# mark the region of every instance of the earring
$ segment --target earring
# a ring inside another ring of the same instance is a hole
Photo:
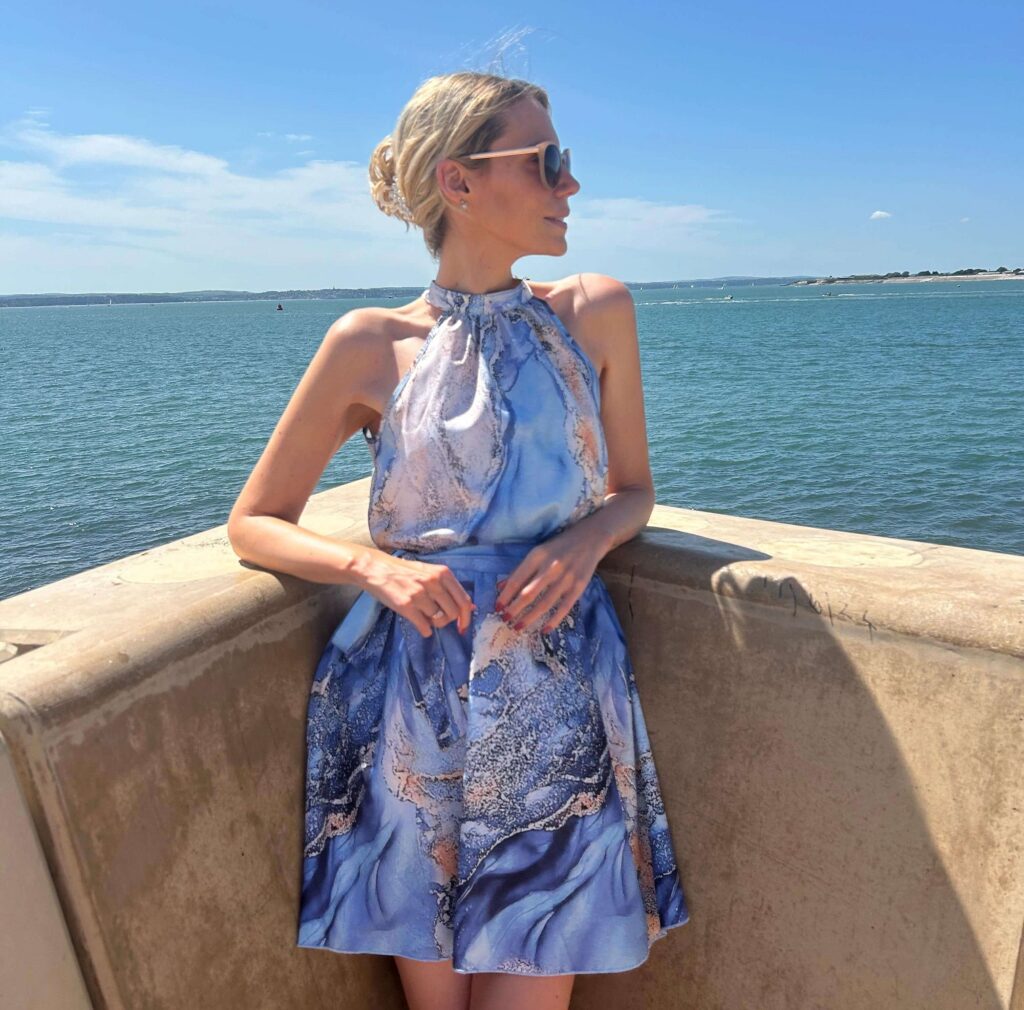
[[[461,199],[459,205],[461,209],[466,210],[468,206],[467,202],[463,199]]]

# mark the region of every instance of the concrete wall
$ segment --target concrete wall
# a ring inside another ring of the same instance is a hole
[[[643,534],[609,554],[599,569],[615,600],[630,644],[692,919],[654,945],[648,962],[630,973],[577,976],[572,1005],[727,1010],[1024,1009],[1024,966],[1019,962],[1024,905],[1024,558],[660,507]],[[7,1008],[161,1008],[402,1007],[401,988],[391,959],[294,948],[302,834],[305,713],[310,679],[321,647],[355,595],[354,587],[317,585],[242,565],[219,527],[0,602],[0,768],[3,952],[0,958],[0,1004]],[[318,531],[367,542],[365,479],[312,498],[301,523]]]

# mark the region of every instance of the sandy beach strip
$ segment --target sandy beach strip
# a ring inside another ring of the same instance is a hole
[[[964,275],[935,275],[898,277],[871,279],[819,278],[811,280],[797,280],[794,285],[870,284],[889,283],[901,283],[954,282],[986,280],[1024,280],[1024,273],[1016,274],[1009,272],[1001,273],[993,271],[978,274]]]

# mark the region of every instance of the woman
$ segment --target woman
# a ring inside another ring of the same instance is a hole
[[[511,265],[525,254],[564,255],[569,198],[580,189],[550,119],[547,94],[532,83],[474,71],[429,78],[417,90],[369,166],[373,197],[382,210],[420,227],[439,269],[423,296],[399,308],[362,307],[332,324],[231,513],[228,535],[241,558],[314,581],[356,584],[363,590],[323,651],[314,677],[308,710],[305,839],[298,947],[394,955],[411,1008],[510,1006],[526,1000],[566,1007],[576,972],[624,971],[647,959],[650,943],[689,918],[621,625],[595,567],[606,553],[643,529],[653,508],[633,302],[624,284],[595,273],[537,284],[512,276]],[[368,521],[375,548],[321,536],[296,524],[331,455],[361,429],[374,457]]]

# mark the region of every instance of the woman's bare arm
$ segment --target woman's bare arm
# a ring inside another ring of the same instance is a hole
[[[374,548],[318,534],[296,524],[332,456],[366,422],[366,407],[362,402],[368,378],[381,363],[380,321],[374,309],[358,308],[347,313],[331,325],[297,387],[230,513],[226,530],[233,549],[245,561],[312,581],[327,583],[360,583],[362,571],[372,556],[384,553]]]
[[[354,583],[412,622],[424,637],[455,619],[461,632],[469,625],[473,601],[447,566],[397,557],[376,548],[322,535],[296,525],[303,510],[332,456],[368,419],[368,407],[363,403],[370,376],[387,364],[387,324],[381,309],[361,308],[348,312],[331,326],[298,385],[230,513],[227,526],[229,540],[237,556],[251,563],[320,583]]]
[[[592,346],[599,348],[604,364],[601,374],[601,413],[608,451],[608,487],[603,506],[576,524],[599,546],[600,556],[631,539],[644,529],[653,511],[656,499],[650,464],[635,305],[630,290],[618,280],[601,274],[581,274],[583,304],[577,308],[577,327],[591,336]]]

